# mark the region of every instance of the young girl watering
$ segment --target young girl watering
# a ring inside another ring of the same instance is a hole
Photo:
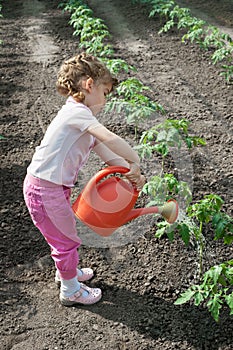
[[[60,284],[60,301],[62,305],[70,306],[76,304],[93,304],[99,301],[102,295],[101,289],[88,287],[83,283],[93,277],[93,270],[89,268],[78,269],[79,260],[78,249],[81,243],[77,232],[75,218],[70,202],[71,189],[77,180],[78,173],[87,160],[91,149],[108,165],[117,165],[124,166],[130,169],[126,176],[139,190],[143,187],[145,180],[144,176],[140,174],[139,157],[126,141],[110,131],[99,122],[96,117],[106,103],[106,97],[113,89],[117,82],[103,63],[93,56],[83,53],[64,62],[59,71],[56,86],[60,94],[68,97],[65,104],[58,113],[49,126],[40,145],[36,149],[30,165],[29,165],[24,183],[24,198],[34,224],[40,230],[51,249],[51,255],[55,263],[56,269],[55,281]]]

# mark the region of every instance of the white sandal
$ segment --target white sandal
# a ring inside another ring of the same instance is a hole
[[[91,288],[87,286],[82,283],[80,283],[80,289],[70,297],[64,297],[61,293],[60,296],[60,301],[62,305],[67,306],[71,306],[77,304],[89,305],[97,303],[101,298],[102,297],[102,293],[101,289],[97,288]],[[83,296],[83,292],[87,292],[89,294],[84,296]]]
[[[84,282],[90,280],[94,275],[94,273],[92,269],[90,268],[84,268],[80,269],[77,269],[77,278],[79,282]],[[59,273],[56,269],[55,282],[58,286],[60,286],[61,280],[59,274]]]

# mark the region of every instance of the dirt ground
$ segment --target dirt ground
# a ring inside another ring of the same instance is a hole
[[[65,101],[57,94],[54,87],[58,68],[63,60],[79,51],[77,38],[72,37],[73,30],[68,24],[68,15],[57,8],[59,1],[30,0],[3,0],[3,15],[0,38],[4,41],[0,48],[1,80],[0,86],[1,98],[1,151],[1,259],[0,269],[1,277],[1,349],[24,350],[147,350],[231,350],[233,342],[233,323],[228,309],[223,308],[219,323],[215,322],[205,307],[196,307],[192,304],[177,307],[173,304],[179,294],[195,280],[197,268],[197,256],[194,247],[186,247],[178,237],[172,244],[166,239],[159,240],[154,238],[153,220],[148,217],[139,224],[132,223],[117,231],[112,239],[103,241],[84,233],[80,254],[82,266],[91,266],[95,271],[95,277],[89,284],[103,289],[103,300],[92,307],[62,307],[58,301],[59,291],[54,282],[54,267],[47,244],[32,223],[24,203],[22,193],[23,179],[35,148],[39,144],[47,126]],[[202,51],[195,45],[181,43],[181,34],[175,31],[162,35],[157,34],[161,24],[159,19],[149,19],[147,8],[122,0],[94,1],[86,1],[94,10],[96,16],[104,19],[111,33],[116,57],[124,59],[137,68],[135,76],[152,89],[152,97],[166,108],[166,116],[155,115],[150,122],[156,123],[163,118],[184,118],[189,119],[191,132],[207,140],[207,146],[173,155],[174,168],[180,179],[187,180],[192,189],[194,201],[200,199],[206,194],[213,193],[220,195],[225,201],[224,210],[231,215],[233,210],[233,170],[232,159],[233,137],[233,90],[219,74],[220,68],[210,64],[210,53]],[[193,11],[220,25],[223,30],[232,32],[232,17],[233,1],[181,1],[193,7]],[[232,246],[226,246],[221,242],[213,242],[210,232],[206,230],[205,268],[232,258]],[[122,116],[110,116],[100,116],[100,120],[108,127],[134,144],[132,129],[124,123]],[[79,178],[82,184],[102,166],[93,157]],[[143,162],[144,172],[149,176],[155,174],[160,164],[158,159]],[[182,170],[189,165],[189,177]]]

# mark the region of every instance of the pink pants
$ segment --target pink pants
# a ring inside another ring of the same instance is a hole
[[[76,271],[79,260],[77,248],[81,245],[81,241],[77,234],[75,217],[71,207],[70,201],[71,189],[61,185],[57,185],[47,181],[36,178],[30,175],[27,175],[24,182],[24,198],[33,222],[43,235],[51,249],[51,254],[61,278],[66,279],[71,279],[77,275],[77,271]]]

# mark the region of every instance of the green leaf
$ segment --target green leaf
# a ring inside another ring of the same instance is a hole
[[[225,298],[226,302],[230,309],[230,315],[233,315],[233,292],[230,294],[225,296]]]
[[[201,290],[198,290],[194,295],[194,304],[195,306],[199,306],[202,301],[204,300],[203,293],[202,294]]]
[[[156,230],[155,237],[160,239],[165,233],[166,227],[162,227],[162,228]]]
[[[180,227],[180,228],[179,232],[186,246],[189,244],[190,236],[190,231],[189,227],[185,224],[181,224]]]
[[[155,141],[159,142],[162,142],[167,140],[167,132],[164,130],[163,130],[159,132],[157,136],[157,140]]]
[[[224,238],[224,243],[229,245],[233,243],[233,235],[230,235],[226,234]]]
[[[154,146],[154,148],[155,150],[161,154],[162,154],[163,157],[165,157],[168,153],[169,152],[168,145],[164,143],[160,143]]]
[[[188,147],[190,150],[192,147],[192,141],[190,137],[187,137],[185,140]]]
[[[188,289],[179,296],[181,297],[177,297],[179,298],[174,302],[175,305],[179,305],[183,304],[187,302],[195,295],[196,291],[191,289],[190,287],[189,289]]]
[[[174,239],[174,231],[167,231],[167,233],[168,239],[172,242]]]
[[[221,265],[217,265],[212,267],[205,273],[204,278],[205,284],[207,280],[209,280],[213,281],[213,284],[216,285],[218,281],[220,274],[221,276],[222,271],[222,267]]]
[[[222,302],[218,295],[216,293],[213,298],[208,301],[207,306],[212,315],[216,322],[218,322],[219,318],[219,313],[222,306]]]

